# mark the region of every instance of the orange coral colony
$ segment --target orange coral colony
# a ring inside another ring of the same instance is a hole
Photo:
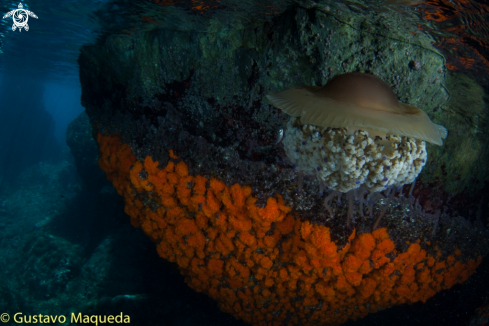
[[[284,205],[281,195],[269,197],[264,208],[256,207],[251,188],[237,184],[228,187],[220,180],[190,175],[186,164],[170,150],[170,159],[164,167],[148,156],[142,161],[136,159],[128,145],[122,143],[117,134],[106,136],[99,133],[97,137],[101,154],[99,164],[124,200],[126,213],[130,216],[132,225],[141,228],[157,245],[157,253],[165,259],[177,263],[189,286],[199,292],[203,292],[218,301],[222,310],[253,325],[333,325],[360,318],[370,313],[403,303],[424,302],[440,290],[449,288],[468,279],[483,259],[463,261],[459,249],[445,259],[440,252],[434,258],[421,248],[420,242],[410,244],[406,252],[398,252],[386,229],[378,229],[370,233],[357,234],[353,231],[346,246],[340,248],[332,241],[328,227],[304,222],[291,214],[291,208]]]

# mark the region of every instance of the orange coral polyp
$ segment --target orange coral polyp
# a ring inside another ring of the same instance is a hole
[[[99,165],[124,199],[126,212],[130,217],[132,226],[139,227],[157,244],[157,254],[170,261],[177,263],[189,286],[197,291],[206,293],[219,302],[222,310],[253,325],[337,325],[397,304],[425,301],[437,292],[467,280],[481,262],[481,258],[465,262],[461,261],[462,255],[458,249],[445,260],[439,251],[434,257],[423,250],[421,243],[411,243],[406,252],[397,252],[386,228],[378,229],[371,233],[351,234],[346,245],[340,248],[332,241],[327,227],[302,221],[290,214],[292,208],[285,206],[281,196],[269,197],[264,208],[257,207],[250,187],[237,184],[228,187],[219,179],[188,175],[188,166],[170,150],[170,158],[165,167],[148,156],[142,161],[136,159],[128,145],[122,144],[117,134],[106,136],[99,133],[97,137],[100,153]],[[154,204],[148,207],[143,204],[150,201]]]

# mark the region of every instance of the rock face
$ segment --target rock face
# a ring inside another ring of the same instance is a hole
[[[404,26],[398,12],[355,14],[343,4],[310,2],[284,8],[272,19],[249,23],[254,18],[231,14],[226,20],[211,17],[198,27],[167,28],[171,18],[150,30],[131,33],[110,34],[94,45],[83,48],[79,61],[83,103],[94,128],[101,155],[99,165],[125,201],[125,209],[135,227],[140,227],[156,243],[159,256],[177,263],[191,287],[219,301],[223,310],[252,324],[266,324],[274,320],[283,324],[338,324],[396,304],[425,301],[436,292],[468,279],[485,253],[487,238],[481,217],[486,208],[472,184],[470,197],[462,191],[470,186],[442,168],[456,169],[467,160],[451,160],[464,152],[449,135],[446,148],[435,150],[428,144],[428,164],[416,187],[379,195],[367,205],[339,199],[325,208],[326,191],[318,196],[320,185],[315,178],[299,178],[303,192],[298,192],[297,172],[287,159],[279,140],[289,117],[270,106],[264,98],[269,91],[279,91],[299,85],[320,86],[337,74],[353,71],[375,74],[390,85],[400,100],[425,110],[433,122],[447,126],[449,133],[472,128],[446,123],[455,115],[445,106],[448,99],[443,56],[431,47],[429,37],[408,25]],[[475,215],[462,217],[458,211],[468,204],[475,206]],[[375,221],[364,216],[382,217],[378,230],[371,230]],[[481,144],[477,137],[467,134],[472,143]],[[369,201],[368,194],[362,193],[360,203]],[[167,14],[176,19],[179,13],[176,9]],[[346,215],[355,229],[345,226]],[[145,22],[157,19],[145,16]]]

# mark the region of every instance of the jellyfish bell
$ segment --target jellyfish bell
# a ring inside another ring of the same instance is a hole
[[[399,186],[413,182],[425,164],[427,157],[425,141],[442,146],[442,139],[448,135],[445,128],[432,122],[425,112],[413,106],[399,102],[395,94],[386,83],[379,78],[372,75],[360,73],[347,73],[335,77],[322,87],[312,86],[300,86],[281,92],[267,95],[268,100],[275,106],[291,116],[285,131],[284,146],[287,155],[300,172],[314,175],[332,190],[343,192],[362,187],[372,192],[383,190],[391,186]]]
[[[446,138],[447,132],[445,128],[432,122],[424,111],[418,108],[398,101],[396,96],[389,86],[378,77],[368,74],[354,72],[340,75],[333,78],[325,85],[321,87],[313,86],[305,86],[295,87],[280,93],[274,93],[266,96],[273,106],[274,105],[293,117],[300,117],[301,123],[333,128],[349,128],[376,131],[377,134],[387,134],[411,137],[429,142],[438,145],[443,145],[442,138]]]

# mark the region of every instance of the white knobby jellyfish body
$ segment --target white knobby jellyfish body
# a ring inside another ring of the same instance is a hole
[[[278,93],[266,95],[271,103],[293,117],[289,121],[285,132],[284,145],[287,156],[300,172],[315,176],[332,190],[343,192],[362,187],[372,192],[381,191],[390,186],[400,186],[412,182],[421,171],[427,160],[425,141],[442,146],[442,138],[446,138],[447,132],[445,128],[432,122],[425,112],[413,106],[399,102],[394,93],[384,81],[372,75],[360,73],[347,73],[335,77],[322,87],[312,86],[300,86]]]

